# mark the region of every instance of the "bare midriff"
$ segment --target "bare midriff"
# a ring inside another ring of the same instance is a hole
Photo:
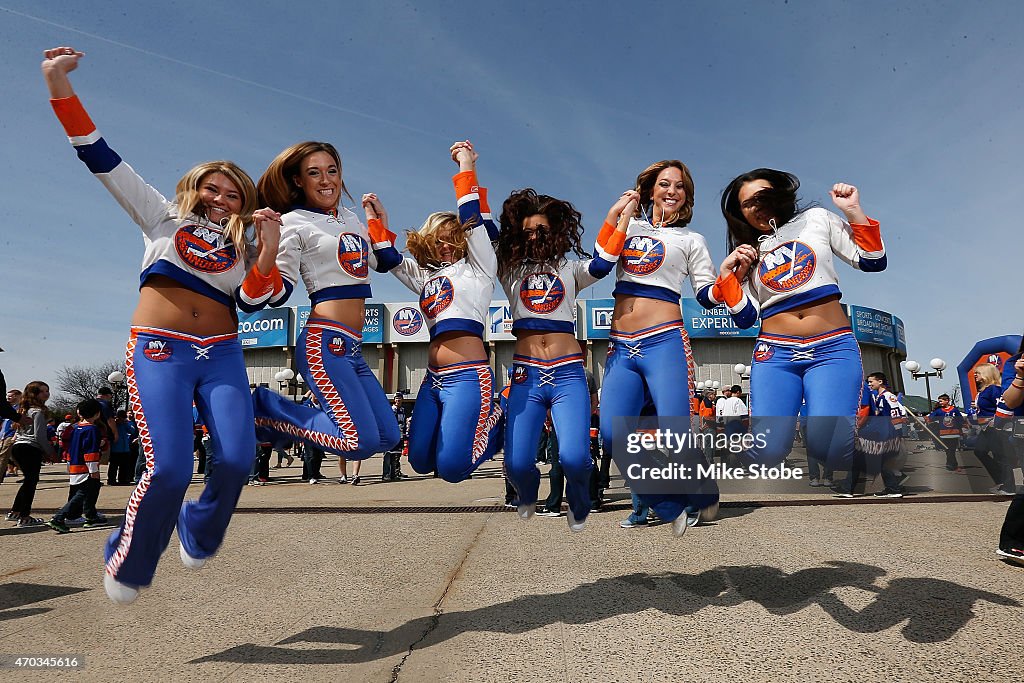
[[[311,317],[337,322],[353,330],[357,333],[361,333],[364,323],[365,299],[360,298],[356,299],[339,299],[320,302],[311,309]]]
[[[515,354],[541,359],[548,360],[581,353],[580,344],[573,334],[565,332],[556,332],[536,330],[521,330],[514,332],[516,341],[514,350]]]
[[[437,367],[458,363],[481,360],[487,360],[487,356],[482,339],[478,336],[469,332],[457,331],[443,333],[434,338],[430,343],[428,354],[428,361],[430,365]]]
[[[850,322],[837,296],[832,296],[816,301],[804,306],[773,315],[762,322],[762,332],[790,336],[807,337],[831,331],[838,328],[849,327]]]
[[[629,333],[664,323],[681,320],[682,316],[680,304],[661,300],[629,295],[616,295],[613,314],[612,327],[616,331]]]
[[[234,309],[189,289],[168,277],[155,275],[148,278],[140,290],[140,299],[131,321],[131,325],[166,329],[201,337],[237,333],[237,320]]]

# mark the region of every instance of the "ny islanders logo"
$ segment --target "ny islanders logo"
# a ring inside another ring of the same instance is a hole
[[[753,357],[754,361],[759,362],[763,362],[768,360],[773,357],[775,350],[771,345],[765,342],[758,342],[755,346]]]
[[[411,307],[404,307],[396,312],[393,319],[393,326],[396,332],[404,336],[412,336],[419,332],[423,324],[423,320],[419,311]]]
[[[234,266],[237,260],[237,255],[233,245],[222,246],[222,235],[220,231],[207,227],[191,224],[180,226],[174,237],[174,246],[182,262],[192,269],[202,273],[215,274],[226,272]]]
[[[428,319],[434,320],[442,312],[452,304],[454,297],[454,289],[449,277],[441,276],[428,281],[424,286],[420,299],[420,307]]]
[[[365,279],[368,275],[368,243],[360,235],[353,233],[342,233],[339,237],[338,258],[339,264],[344,272],[355,278]]]
[[[660,240],[651,236],[639,235],[634,235],[627,240],[621,253],[620,259],[624,271],[632,275],[645,276],[654,272],[663,264],[665,257],[665,244]]]
[[[540,314],[547,314],[556,310],[562,303],[565,297],[565,288],[561,279],[557,274],[549,272],[542,272],[528,274],[522,281],[519,295],[522,303],[528,311]]]
[[[328,343],[328,351],[335,356],[344,356],[346,351],[346,346],[344,338],[340,336],[333,336]]]
[[[144,356],[151,361],[159,362],[164,361],[170,358],[172,354],[171,348],[165,341],[159,340],[152,340],[147,342],[143,350]]]
[[[762,283],[771,290],[778,292],[790,292],[805,284],[813,275],[816,265],[816,257],[812,248],[806,244],[798,241],[792,241],[781,245],[762,255],[761,261],[759,265],[759,277]]]
[[[512,384],[521,384],[527,381],[527,369],[523,366],[516,365],[514,368],[512,376]]]

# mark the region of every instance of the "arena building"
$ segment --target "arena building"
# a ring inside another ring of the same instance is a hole
[[[388,395],[400,390],[415,394],[426,373],[429,335],[417,302],[367,303],[363,336],[363,356]],[[723,305],[708,312],[693,298],[682,299],[681,313],[691,340],[697,382],[718,382],[720,387],[742,384],[746,393],[749,379],[736,373],[736,365],[750,365],[759,326],[744,330],[735,326]],[[301,376],[284,383],[274,378],[284,368],[295,370],[295,343],[311,309],[307,306],[266,310],[240,318],[239,330],[251,385],[266,386],[299,399],[306,389]],[[899,363],[907,358],[904,322],[889,312],[852,305],[846,307],[862,355],[865,372],[883,371],[889,378],[893,391],[904,391]],[[603,377],[614,299],[578,300],[576,313],[577,335],[585,352],[587,368],[593,372],[599,388]],[[514,344],[508,302],[492,302],[484,339],[499,386],[503,385],[512,361]]]

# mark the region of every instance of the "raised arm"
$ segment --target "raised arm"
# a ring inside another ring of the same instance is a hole
[[[369,259],[371,267],[378,272],[388,272],[397,266],[402,260],[402,256],[394,246],[396,235],[389,230],[387,213],[382,203],[374,193],[363,194],[362,203],[367,221],[367,227],[372,249]]]
[[[866,216],[860,205],[859,192],[855,186],[844,183],[836,183],[829,192],[835,206],[845,215],[845,221],[839,221],[834,214],[829,213],[830,242],[833,252],[850,265],[865,272],[880,272],[886,268],[887,262],[884,245],[881,236],[879,222]]]
[[[757,253],[753,246],[744,244],[737,247],[721,264],[718,277],[710,289],[703,289],[698,292],[698,298],[704,306],[709,308],[724,302],[732,318],[738,327],[745,329],[753,326],[759,316],[759,304],[750,293],[749,286],[742,285],[750,270],[757,260]]]
[[[597,238],[592,259],[584,262],[585,268],[581,265],[577,266],[576,282],[578,292],[590,286],[610,273],[617,263],[625,241],[629,221],[639,201],[639,193],[633,190],[628,190],[622,194],[609,210]]]
[[[239,308],[246,312],[254,312],[263,308],[268,304],[281,305],[290,293],[291,288],[286,286],[277,263],[282,260],[282,244],[281,240],[282,224],[281,215],[272,209],[264,208],[253,213],[253,223],[257,232],[257,258],[236,292],[236,298]]]
[[[51,97],[51,104],[79,157],[139,226],[148,234],[148,229],[157,223],[166,213],[169,203],[157,190],[146,184],[142,178],[110,148],[101,136],[73,90],[68,74],[76,68],[84,54],[71,47],[63,46],[45,51],[41,69]]]
[[[455,142],[450,149],[452,158],[459,166],[460,171],[453,178],[458,205],[459,221],[469,226],[467,230],[467,260],[472,266],[485,273],[497,275],[497,259],[491,242],[497,239],[497,231],[492,220],[489,227],[485,222],[482,210],[481,193],[476,174],[475,166],[478,156],[469,141]],[[484,230],[476,230],[482,226]]]

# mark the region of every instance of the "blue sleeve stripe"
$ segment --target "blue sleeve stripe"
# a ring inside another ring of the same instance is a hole
[[[880,258],[869,258],[861,256],[858,261],[859,269],[863,272],[880,272],[885,270],[887,266],[887,257],[883,254]]]
[[[272,307],[278,307],[286,303],[293,291],[294,285],[287,278],[282,278],[283,290],[277,299],[272,298],[268,304]]]
[[[99,138],[95,143],[75,147],[78,156],[87,166],[91,172],[95,174],[108,173],[118,166],[122,161],[118,154],[109,147],[103,138]]]
[[[593,257],[588,266],[588,271],[592,276],[600,279],[608,275],[617,263],[605,259],[599,255],[596,248]]]
[[[394,246],[390,246],[374,251],[377,261],[375,271],[382,273],[388,272],[394,268],[402,262],[402,256]]]

